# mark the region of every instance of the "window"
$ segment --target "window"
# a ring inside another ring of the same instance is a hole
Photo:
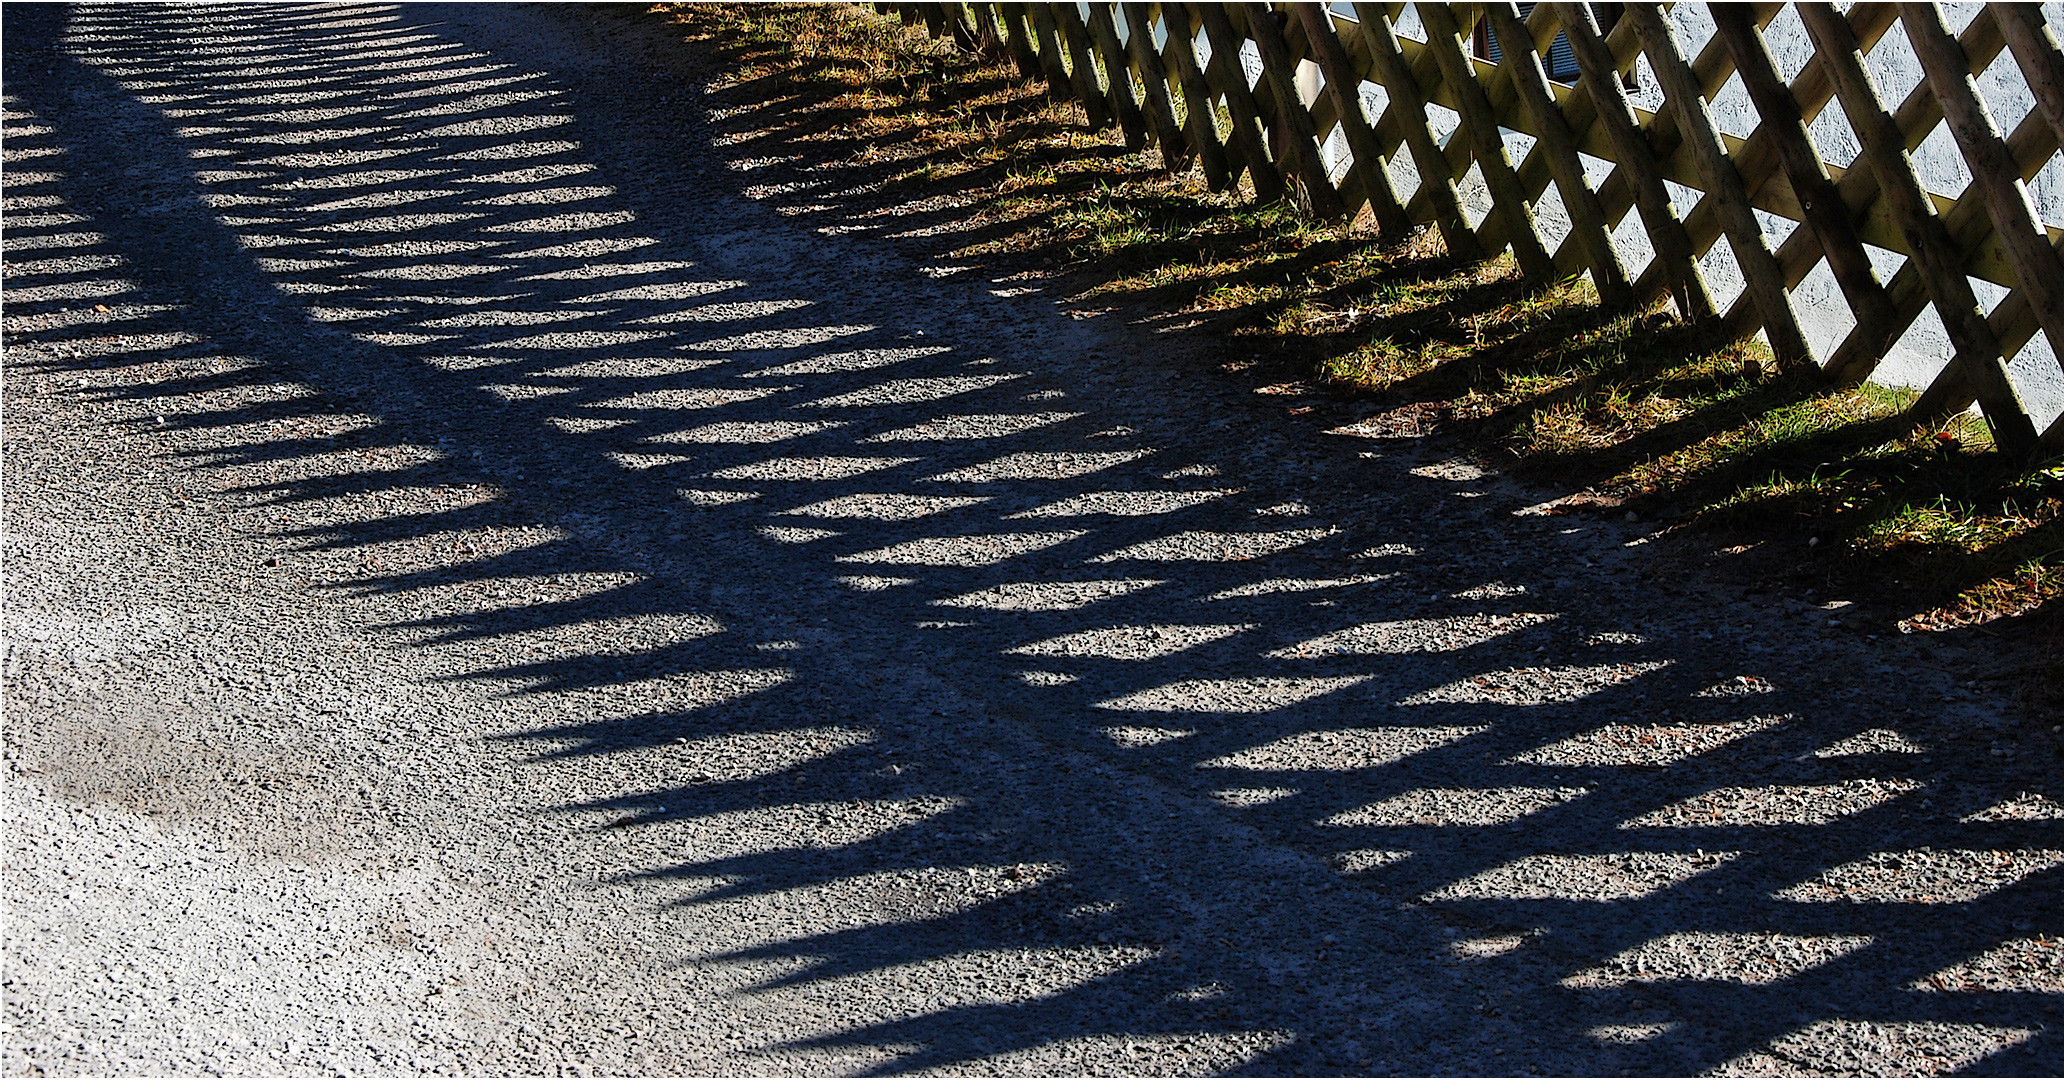
[[[1576,82],[1581,75],[1566,36],[1560,31],[1553,41],[1545,60],[1546,73],[1551,80],[1566,83]],[[1503,54],[1496,39],[1481,19],[1472,35],[1473,52],[1478,57],[1497,64]],[[1617,3],[1596,3],[1590,5],[1595,20],[1603,34],[1611,30],[1620,17],[1624,5]],[[1537,5],[1533,3],[1518,3],[1520,17],[1525,21]],[[1632,86],[1632,79],[1624,79],[1624,83]]]

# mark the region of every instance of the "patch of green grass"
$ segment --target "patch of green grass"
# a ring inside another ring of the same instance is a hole
[[[1850,394],[1828,393],[1779,409],[1747,426],[1755,431],[1739,437],[1730,461],[1690,475],[1709,498],[1686,515],[1689,524],[1758,534],[1821,548],[1823,573],[1850,582],[1901,581],[1905,593],[1956,623],[2016,613],[2059,596],[2061,484],[2059,468],[2018,467],[1994,452],[1983,423],[1965,414],[1937,428],[1916,428],[1902,419],[1912,394],[1868,386]]]
[[[1861,540],[1862,545],[1886,550],[1905,545],[1942,546],[1970,553],[2013,538],[2029,523],[2023,516],[2010,513],[1988,514],[1972,504],[1956,503],[1941,493],[1924,505],[1903,505],[1886,517],[1871,523]]]

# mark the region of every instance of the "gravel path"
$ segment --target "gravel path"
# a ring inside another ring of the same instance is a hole
[[[10,5],[6,59],[6,1074],[461,1072],[713,1074],[2057,1073],[2061,1064],[2059,728],[2020,720],[1961,681],[1975,657],[1846,625],[1841,607],[1661,578],[1639,525],[1516,514],[1542,498],[1412,440],[1325,435],[1117,319],[1079,319],[1025,285],[929,264],[924,234],[953,217],[844,215],[832,183],[767,182],[769,149],[735,115],[714,129],[695,86],[627,22],[582,7]]]

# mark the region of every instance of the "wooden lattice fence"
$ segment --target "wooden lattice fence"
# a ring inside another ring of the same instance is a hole
[[[966,48],[1011,56],[1023,74],[1080,103],[1094,128],[1117,127],[1135,150],[1154,145],[1168,168],[1198,168],[1215,189],[1242,188],[1264,201],[1292,197],[1326,218],[1368,212],[1387,233],[1432,225],[1455,254],[1478,258],[1511,250],[1524,275],[1545,282],[1587,272],[1605,305],[1671,303],[1689,319],[1720,318],[1736,334],[1763,332],[1782,366],[1817,365],[1837,383],[1863,382],[1928,307],[1942,323],[1953,356],[1913,405],[1919,422],[1979,404],[2002,450],[2021,455],[2059,451],[2060,420],[2041,431],[2010,377],[2009,364],[2041,331],[2056,362],[2062,357],[2062,234],[2039,219],[2026,185],[2061,149],[2062,56],[2039,3],[1989,3],[1955,36],[1935,3],[1794,4],[1814,55],[1789,82],[1781,73],[1765,35],[1783,4],[1714,4],[1715,34],[1689,58],[1662,4],[1413,4],[1421,36],[1399,32],[1404,3],[1086,3],[911,3],[874,5]],[[1856,323],[1825,355],[1817,356],[1795,308],[1795,290],[1824,261]],[[1974,82],[2006,49],[2036,102],[2004,137]],[[1958,193],[1927,190],[1910,154],[1941,125],[1947,125],[1971,179]],[[1891,105],[1865,57],[1898,25],[1926,76]],[[1734,73],[1754,105],[1758,126],[1744,139],[1722,132],[1709,105]],[[1809,127],[1834,99],[1859,151],[1846,167],[1819,150]],[[1744,285],[1727,310],[1719,310],[1700,260],[1724,242]],[[1642,58],[1665,102],[1656,112],[1638,107],[1628,89]],[[1535,212],[1552,187],[1570,227],[1553,245]],[[1474,167],[1492,205],[1474,227],[1460,186]],[[1637,214],[1648,252],[1613,237],[1629,213]],[[1773,248],[1758,213],[1799,223]],[[1898,269],[1883,280],[1867,249],[1901,255]],[[2007,289],[1984,311],[1974,279]],[[1381,87],[1384,107],[1367,116],[1363,84]],[[1453,135],[1443,138],[1429,108],[1454,113]],[[1503,128],[1533,140],[1517,162]],[[1675,204],[1671,184],[1697,193],[1690,207]],[[1253,77],[1241,62],[1244,46],[1261,70]]]

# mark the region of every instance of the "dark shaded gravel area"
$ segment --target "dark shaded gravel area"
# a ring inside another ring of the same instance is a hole
[[[953,207],[882,207],[708,115],[697,82],[644,23],[580,6],[9,5],[5,12],[6,1073],[462,1072],[716,1074],[2056,1074],[2060,1071],[2060,729],[1970,682],[1987,648],[1899,638],[1821,602],[1688,578],[1636,524],[1520,513],[1544,499],[1421,439],[1331,434],[1214,374],[1209,349],[1067,309],[1033,283],[931,260]]]

